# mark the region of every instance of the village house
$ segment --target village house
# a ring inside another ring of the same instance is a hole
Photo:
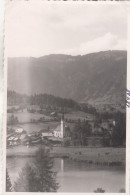
[[[53,137],[53,133],[49,131],[50,132],[46,131],[45,131],[41,133],[42,141],[44,138]]]
[[[11,136],[13,137],[9,137],[7,140],[7,145],[10,146],[15,146],[20,144],[20,139],[17,137]]]
[[[23,128],[18,128],[14,131],[17,133],[22,133],[24,131]]]
[[[55,117],[57,117],[57,112],[52,112],[50,115],[50,116]]]

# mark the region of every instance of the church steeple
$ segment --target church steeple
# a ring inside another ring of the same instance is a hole
[[[61,137],[64,138],[64,114],[62,114],[61,119]]]
[[[64,120],[64,113],[62,113],[61,120],[65,121]]]

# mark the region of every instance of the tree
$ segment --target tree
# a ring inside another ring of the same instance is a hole
[[[53,162],[53,161],[49,154],[49,151],[44,149],[43,146],[36,151],[36,155],[35,158],[31,164],[32,165],[26,164],[26,165],[22,170],[19,175],[19,177],[14,186],[14,190],[18,192],[56,192],[58,188],[58,184],[56,181],[56,174],[53,170],[52,172]]]
[[[19,174],[19,176],[17,180],[14,184],[14,191],[19,192],[37,192],[37,184],[38,180],[36,175],[35,172],[34,168],[33,168],[28,164],[26,164],[25,167],[24,166],[22,170]]]
[[[6,170],[6,192],[11,192],[12,190],[12,186],[10,178],[8,172],[7,168]]]
[[[36,154],[35,162],[36,170],[37,171],[36,174],[38,178],[38,187],[37,185],[38,191],[43,192],[56,192],[58,188],[58,183],[56,181],[56,171],[55,173],[52,169],[53,167],[53,163],[54,163],[52,158],[51,158],[49,154],[49,150],[45,150],[42,146],[41,149],[40,147]]]
[[[9,125],[13,125],[19,123],[17,115],[16,117],[12,114],[9,118],[8,123]]]
[[[89,125],[88,121],[82,121],[84,122],[78,121],[75,125],[73,129],[72,136],[72,140],[75,146],[76,145],[78,144],[84,146],[86,145],[86,137],[91,135],[92,130],[90,124]]]
[[[65,140],[64,142],[64,146],[68,147],[69,145],[70,147],[70,140]]]
[[[116,124],[113,128],[112,137],[112,141],[114,146],[121,146],[125,143],[126,139],[126,118],[125,114],[118,112],[115,117]]]

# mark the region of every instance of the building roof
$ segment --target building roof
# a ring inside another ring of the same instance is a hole
[[[23,128],[18,128],[14,131],[19,132],[23,132]]]
[[[56,113],[56,112],[52,112],[51,115],[57,114]]]
[[[14,140],[15,137],[9,137],[8,139],[9,141]]]
[[[48,137],[48,140],[55,141],[63,141],[63,138],[55,137]]]
[[[53,136],[53,133],[51,132],[42,132],[42,135],[43,137],[46,136],[44,137],[49,136]]]
[[[17,141],[19,139],[16,137],[12,140]]]
[[[58,125],[54,131],[61,131],[61,125]]]
[[[13,136],[9,138],[8,137],[8,141],[17,141],[18,139],[18,137],[13,137]]]

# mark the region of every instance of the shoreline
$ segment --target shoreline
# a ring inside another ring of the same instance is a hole
[[[126,156],[125,154],[126,150],[125,148],[111,148],[113,147],[107,148],[88,148],[70,147],[51,147],[50,150],[50,156],[53,158],[68,158],[74,161],[83,162],[90,165],[92,164],[96,165],[111,166],[120,166],[125,167],[126,159],[125,160]],[[7,149],[6,156],[8,158],[28,158],[35,157],[35,154],[38,148],[38,146],[35,146],[28,148],[25,146],[20,146],[16,148],[11,148]]]

